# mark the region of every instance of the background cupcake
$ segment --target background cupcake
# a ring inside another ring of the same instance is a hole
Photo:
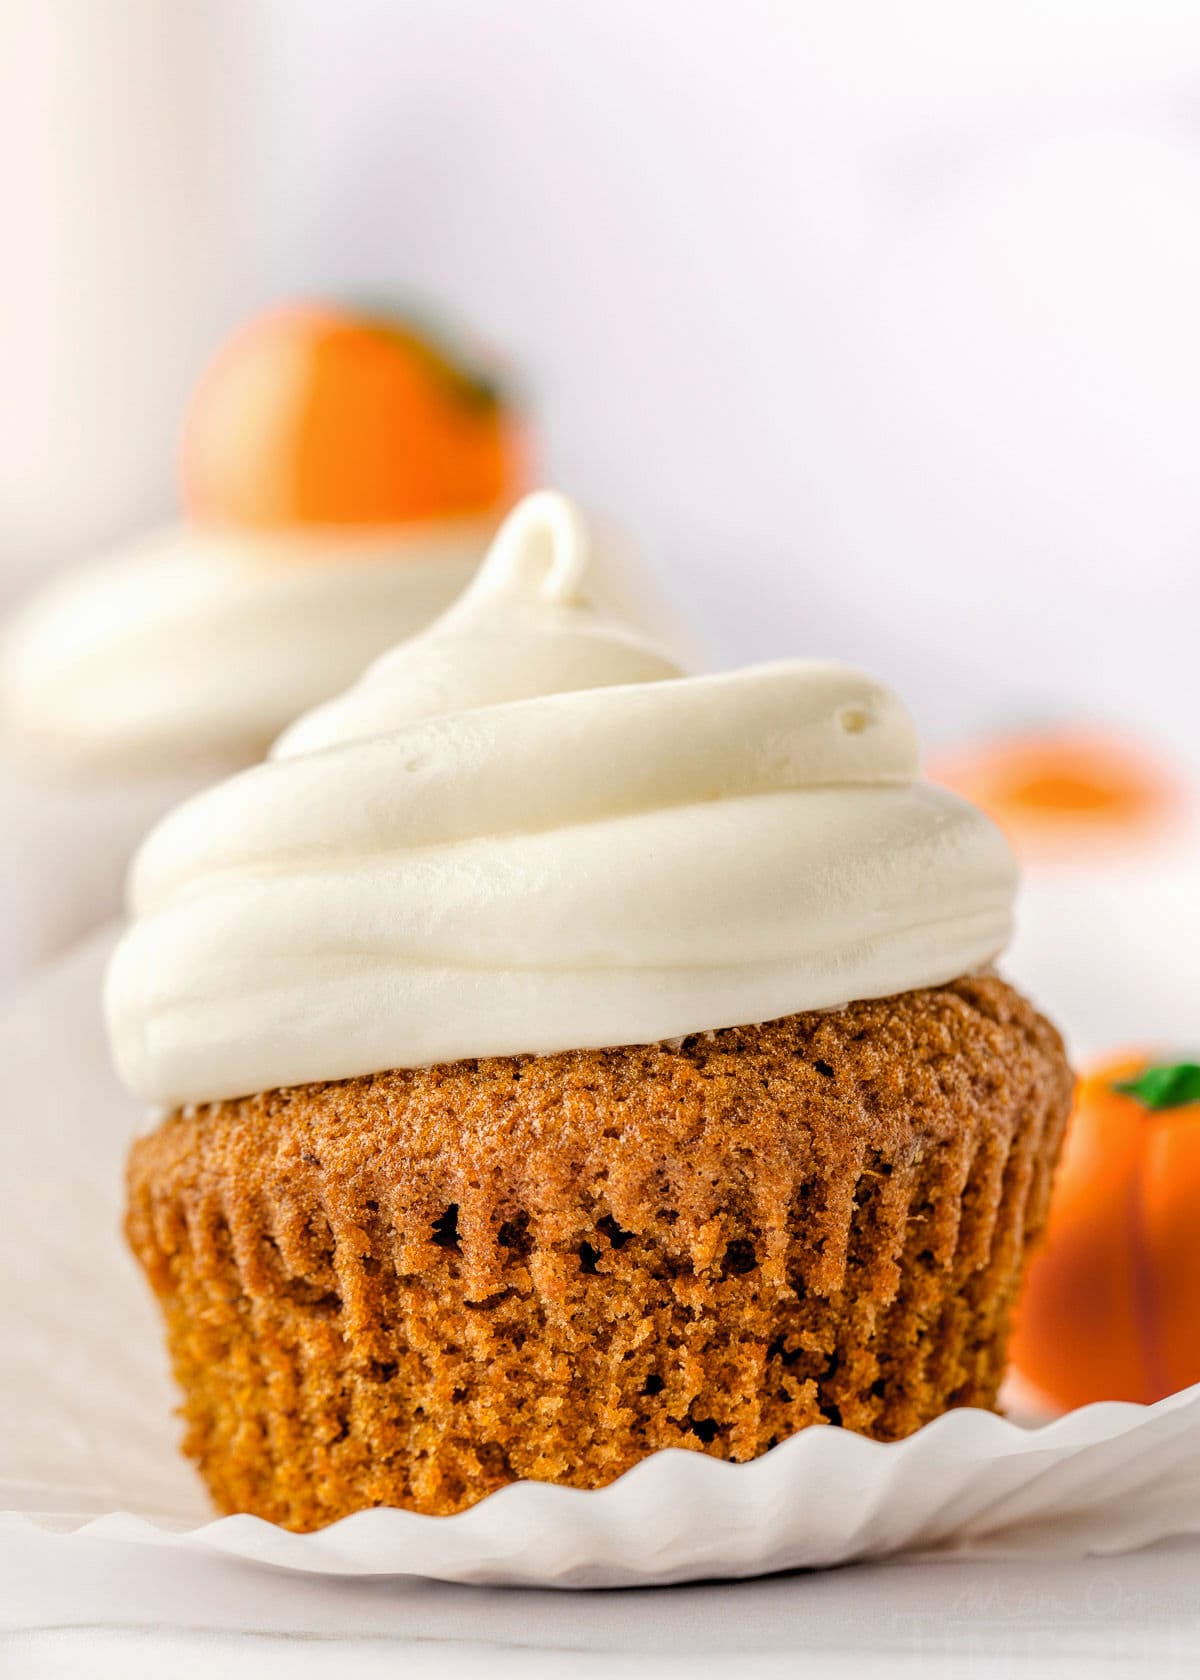
[[[218,1503],[304,1529],[373,1503],[451,1512],[520,1476],[596,1487],[668,1444],[744,1461],[808,1424],[840,1424],[887,1440],[953,1406],[994,1404],[1025,1253],[1042,1228],[1071,1082],[1056,1032],[987,967],[1009,938],[1014,875],[1010,852],[986,818],[951,795],[918,782],[912,723],[889,692],[840,667],[800,661],[693,680],[581,600],[584,536],[570,504],[543,495],[511,517],[473,588],[441,622],[284,735],[271,762],[189,802],[152,835],[133,872],[133,922],[111,966],[106,999],[117,1062],[132,1089],[171,1112],[131,1155],[129,1236],[163,1307],[193,1453]]]
[[[379,651],[424,626],[452,600],[473,572],[501,513],[520,487],[524,469],[522,424],[489,375],[428,331],[382,311],[299,305],[250,322],[220,353],[199,387],[186,421],[182,454],[183,520],[46,587],[11,621],[0,645],[0,722],[6,844],[3,967],[9,974],[58,949],[117,911],[121,877],[133,846],[151,821],[186,792],[257,758],[294,715],[346,685]]]
[[[1020,915],[1012,959],[1035,992],[1055,999],[1073,1052],[1084,1058],[1110,1057],[1130,1044],[1191,1045],[1195,1035],[1196,953],[1200,948],[1200,793],[1185,761],[1150,734],[1077,720],[981,738],[931,763],[930,775],[985,809],[1005,833],[1024,865]]]

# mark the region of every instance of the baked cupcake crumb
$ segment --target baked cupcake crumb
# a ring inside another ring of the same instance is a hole
[[[994,1406],[1025,1253],[1041,1232],[1072,1084],[1058,1034],[1019,994],[993,975],[664,1044],[466,1061],[294,1088],[177,1111],[132,1149],[128,1237],[162,1304],[192,1454],[218,1504],[305,1531],[369,1505],[452,1513],[519,1477],[597,1488],[665,1446],[746,1461],[807,1425],[835,1424],[886,1441],[904,1436],[952,1405]]]

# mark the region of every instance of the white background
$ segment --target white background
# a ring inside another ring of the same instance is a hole
[[[174,419],[206,350],[242,312],[281,295],[327,290],[430,300],[461,314],[516,363],[541,425],[546,473],[621,520],[719,662],[797,650],[854,658],[904,688],[934,742],[996,721],[1088,711],[1166,732],[1191,751],[1198,692],[1194,647],[1200,600],[1200,6],[1159,3],[819,5],[797,0],[236,0],[8,0],[0,35],[8,82],[0,165],[12,240],[0,285],[0,329],[8,374],[0,403],[0,551],[13,573],[139,525],[171,505]]]
[[[907,1559],[809,1575],[795,1574],[719,1586],[582,1594],[467,1588],[412,1581],[334,1581],[237,1565],[225,1559],[158,1555],[151,1570],[138,1547],[0,1530],[0,1567],[11,1601],[0,1591],[0,1671],[7,1679],[230,1680],[585,1680],[931,1680],[1125,1680],[1195,1676],[1200,1659],[1200,1544],[1180,1540],[1120,1559],[1038,1560]]]

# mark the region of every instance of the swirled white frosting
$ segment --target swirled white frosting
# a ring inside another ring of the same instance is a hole
[[[346,687],[381,651],[428,625],[468,583],[495,529],[494,522],[464,519],[350,535],[344,532],[248,533],[180,524],[152,534],[127,551],[80,569],[41,592],[13,621],[0,641],[0,732],[10,753],[71,769],[99,772],[176,770],[189,763],[248,764],[261,757],[279,730],[300,712]]]
[[[580,596],[585,536],[571,504],[543,492],[515,510],[469,593],[431,630],[379,661],[357,687],[288,730],[270,761],[184,804],[150,836],[130,882],[133,923],[112,959],[105,1000],[117,1062],[131,1088],[169,1104],[470,1057],[646,1042],[939,983],[992,960],[1009,939],[1016,866],[997,829],[965,801],[919,781],[914,727],[898,700],[862,675],[832,664],[801,661],[685,678],[658,652],[593,611]]]

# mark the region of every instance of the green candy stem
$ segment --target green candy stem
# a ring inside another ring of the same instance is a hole
[[[1133,1096],[1148,1110],[1158,1111],[1176,1108],[1200,1101],[1200,1064],[1192,1062],[1149,1066],[1133,1079],[1114,1083],[1112,1090]]]
[[[446,387],[452,396],[467,407],[490,410],[498,406],[502,395],[500,388],[492,378],[477,368],[450,330],[418,309],[401,310],[377,299],[357,299],[352,305],[361,317],[360,324],[375,333],[400,345],[425,364],[426,368]]]

